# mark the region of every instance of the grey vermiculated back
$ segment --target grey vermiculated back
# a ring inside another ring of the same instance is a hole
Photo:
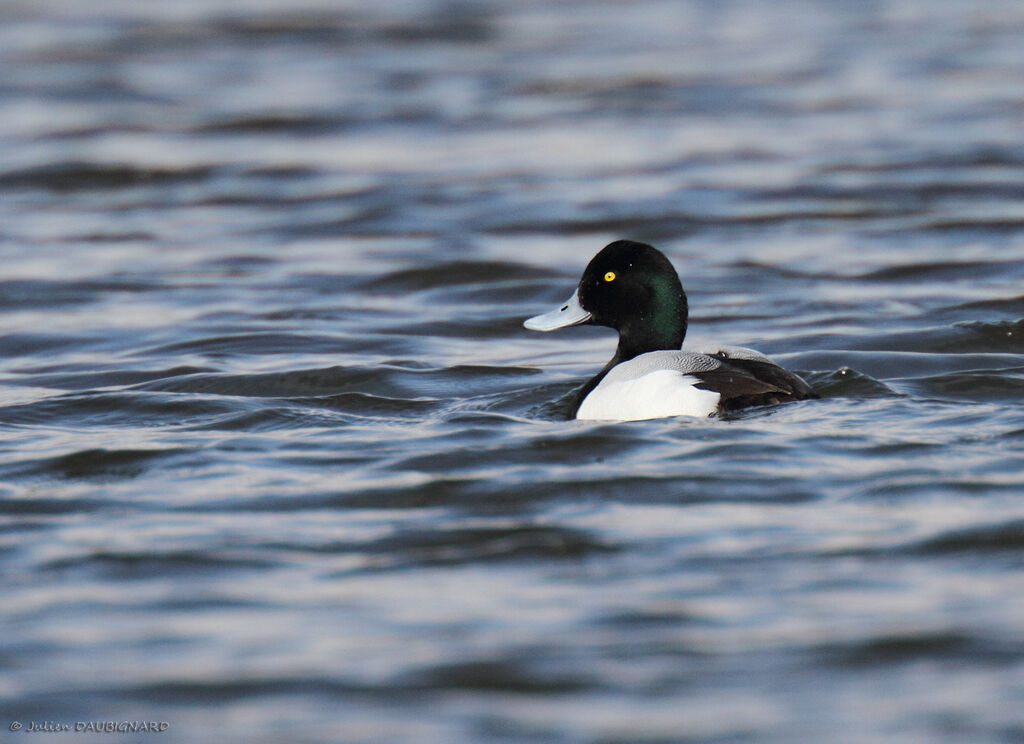
[[[702,353],[710,355],[721,355],[730,359],[738,359],[761,362],[774,365],[776,363],[768,357],[762,353],[752,349],[744,347],[720,345],[708,350],[703,350]]]
[[[660,370],[673,370],[685,374],[711,371],[722,366],[722,362],[705,354],[695,352],[663,350],[646,353],[618,365],[608,372],[604,379],[616,382],[623,382],[641,377],[649,373]]]

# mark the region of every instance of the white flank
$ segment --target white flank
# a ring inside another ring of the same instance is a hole
[[[577,413],[576,419],[588,420],[631,421],[682,415],[700,417],[706,417],[716,412],[720,397],[719,393],[694,387],[698,379],[675,370],[660,369],[629,380],[604,379],[583,401]]]

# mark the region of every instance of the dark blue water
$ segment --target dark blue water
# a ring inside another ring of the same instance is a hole
[[[402,742],[1024,742],[1024,8],[1015,2],[691,2],[441,3],[43,2],[0,5],[0,639],[0,737],[3,741]],[[606,328],[531,335],[520,322],[566,298],[591,255],[616,237],[654,242],[679,268],[693,309],[689,344],[752,345],[805,375],[823,399],[725,416],[613,424],[566,421],[558,400],[604,365],[616,343]],[[25,733],[34,726],[166,721],[163,733]]]

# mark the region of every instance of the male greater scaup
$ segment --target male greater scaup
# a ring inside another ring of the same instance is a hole
[[[680,351],[687,329],[688,308],[686,296],[674,267],[662,253],[650,245],[621,239],[608,245],[590,261],[572,297],[556,310],[527,319],[523,325],[530,330],[547,331],[578,324],[592,324],[612,327],[619,332],[618,348],[609,363],[577,392],[572,412],[576,419],[628,421],[681,415],[702,416],[752,405],[764,405],[818,397],[805,381],[758,352],[740,347],[721,347],[705,353]]]

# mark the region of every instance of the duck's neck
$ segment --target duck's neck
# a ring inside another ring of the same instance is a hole
[[[649,304],[644,312],[630,318],[626,323],[619,326],[619,340],[615,355],[605,370],[649,351],[681,349],[687,331],[688,309],[687,298],[677,280],[674,284],[667,282],[653,285]]]

